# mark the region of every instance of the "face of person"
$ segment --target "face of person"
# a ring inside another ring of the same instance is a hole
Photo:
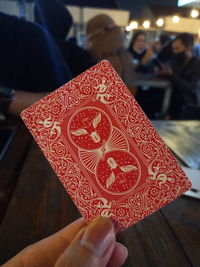
[[[146,36],[142,34],[140,34],[132,45],[132,46],[135,51],[142,52],[145,50],[146,46]]]
[[[173,53],[176,54],[186,52],[187,48],[182,42],[182,41],[178,39],[179,40],[175,40],[172,45]]]
[[[186,46],[181,40],[178,39],[174,41],[172,45],[173,53],[173,57],[176,62],[180,64],[184,64],[186,62],[187,58],[190,58],[191,56],[191,47]]]

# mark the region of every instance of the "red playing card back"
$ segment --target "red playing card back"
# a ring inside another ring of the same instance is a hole
[[[86,220],[90,221],[97,216],[107,216],[111,217],[116,226],[116,231],[121,231],[159,209],[181,195],[191,187],[190,182],[138,104],[109,62],[104,60],[28,108],[22,112],[22,118],[67,191]]]

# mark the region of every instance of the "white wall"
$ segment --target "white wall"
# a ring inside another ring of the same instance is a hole
[[[69,11],[71,14],[73,18],[74,23],[80,23],[81,15],[81,8],[74,6],[70,6],[68,5],[66,6]]]
[[[86,24],[90,19],[99,14],[106,14],[112,17],[116,24],[123,27],[127,26],[129,23],[130,13],[129,11],[119,10],[108,9],[92,8],[81,8],[73,6],[68,6],[69,5],[66,6],[72,15],[75,23]]]
[[[1,0],[0,3],[0,11],[5,13],[7,14],[19,16],[19,6],[17,1],[11,1]]]
[[[19,3],[18,1],[0,0],[0,11],[7,14],[11,15],[20,16],[20,10]],[[34,14],[33,9],[34,11],[34,3],[26,3],[25,6],[25,13],[26,19],[30,21],[34,21]]]
[[[194,34],[198,34],[200,30],[200,19],[181,18],[180,17],[180,21],[177,23],[173,23],[172,18],[171,16],[165,18],[165,29],[166,31],[177,32],[186,32]]]
[[[120,26],[127,26],[129,23],[130,12],[129,11],[125,11],[109,9],[87,8],[81,8],[74,6],[68,6],[70,5],[66,6],[72,15],[73,17],[74,23],[79,24],[84,23],[82,24],[87,24],[88,20],[95,16],[99,14],[106,14],[112,17],[116,24]],[[7,14],[19,16],[20,14],[19,1],[0,0],[0,11],[1,11]],[[32,21],[34,21],[34,3],[26,3],[25,6],[25,11],[26,19]]]
[[[129,24],[130,12],[128,11],[115,10],[107,9],[88,8],[83,8],[83,22],[86,23],[92,18],[97,15],[100,14],[105,14],[110,16],[111,17],[112,17],[116,24],[123,27],[123,26],[127,26]]]
[[[178,6],[189,6],[196,7],[200,7],[200,0],[178,0]]]

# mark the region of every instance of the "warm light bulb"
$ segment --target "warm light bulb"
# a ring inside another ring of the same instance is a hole
[[[159,27],[163,27],[164,23],[164,19],[160,18],[156,21],[156,25]]]
[[[130,26],[131,30],[139,28],[138,27],[138,22],[137,21],[133,21],[131,22],[129,28]]]
[[[173,16],[172,20],[173,20],[174,23],[178,23],[180,21],[180,17],[178,16]]]
[[[194,9],[191,11],[191,17],[193,18],[197,18],[199,15],[199,11]]]
[[[150,28],[151,23],[149,23],[151,22],[147,20],[143,22],[143,26],[145,29]]]

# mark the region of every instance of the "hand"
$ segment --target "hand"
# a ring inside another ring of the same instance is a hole
[[[48,92],[42,93],[35,92],[37,93],[21,91],[16,91],[15,99],[11,102],[10,107],[9,105],[8,113],[15,116],[19,116],[21,112],[21,111],[30,106],[41,99],[42,98],[48,94]]]
[[[171,67],[164,65],[163,64],[162,69],[160,69],[156,68],[155,70],[155,74],[158,76],[163,76],[168,77],[173,75],[173,69],[172,71]]]
[[[154,47],[149,47],[146,52],[144,56],[141,61],[141,64],[145,65],[149,63],[153,58],[154,53],[153,48]]]
[[[2,266],[3,267],[70,267],[109,267],[119,267],[124,263],[127,257],[127,249],[115,240],[114,228],[110,220],[102,217],[98,217],[92,221],[88,226],[83,218],[79,219],[55,234],[36,243],[26,248]]]

